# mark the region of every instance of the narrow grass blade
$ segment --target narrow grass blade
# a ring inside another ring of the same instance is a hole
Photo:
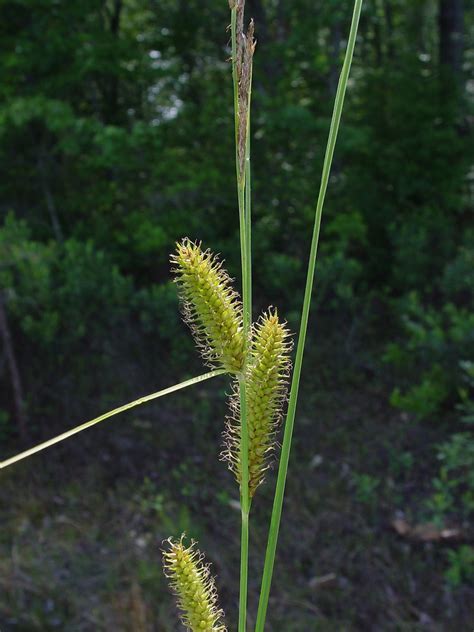
[[[62,441],[107,419],[111,417],[135,407],[195,384],[225,373],[225,369],[218,369],[190,379],[162,390],[137,399],[105,413],[94,419],[84,423],[55,437],[44,442],[16,455],[0,463],[0,469],[5,468],[15,463]]]
[[[255,632],[263,632],[265,624],[279,530],[290,453],[299,386],[312,293],[322,213],[338,131],[356,39],[362,4],[362,0],[356,0],[354,8],[347,48],[338,86],[326,150],[319,193],[316,208],[314,225],[309,260],[298,342],[283,441],[269,534]]]

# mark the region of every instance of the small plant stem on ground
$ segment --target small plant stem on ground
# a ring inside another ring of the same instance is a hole
[[[267,546],[255,632],[263,632],[265,623],[273,571],[289,460],[302,364],[311,300],[321,221],[323,208],[344,100],[355,44],[362,3],[362,0],[355,0],[354,9],[347,48],[337,90],[325,156],[319,193],[316,208],[314,225],[309,260],[298,342],[282,448]]]
[[[55,437],[14,456],[0,463],[0,469],[5,468],[15,463],[47,448],[91,427],[111,417],[135,407],[195,384],[225,373],[225,369],[217,369],[156,392],[140,398],[107,412],[96,418],[80,425]]]

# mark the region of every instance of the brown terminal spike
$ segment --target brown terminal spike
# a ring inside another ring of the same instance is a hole
[[[247,405],[247,420],[249,440],[249,493],[252,498],[257,488],[263,481],[276,440],[275,435],[281,418],[287,390],[287,381],[290,365],[289,355],[291,348],[288,329],[279,320],[277,311],[269,309],[267,313],[263,314],[253,329],[248,362],[245,376]],[[240,485],[241,482],[240,443],[240,413],[238,385],[235,384],[230,403],[232,414],[228,417],[225,435],[225,447],[223,455]]]
[[[235,40],[236,46],[234,62],[237,80],[237,152],[239,176],[241,181],[244,179],[246,147],[248,130],[248,118],[249,112],[252,77],[252,66],[256,43],[254,37],[254,23],[251,19],[246,34],[244,31],[244,18],[245,0],[230,0],[229,4],[232,11],[235,10]]]
[[[244,339],[242,319],[242,308],[239,296],[231,284],[231,279],[216,256],[208,250],[203,251],[200,245],[186,238],[177,244],[176,252],[171,258],[180,292],[184,319],[190,327],[201,354],[211,366],[218,366],[233,374],[241,371],[244,364]]]
[[[246,36],[242,33],[240,39],[241,44],[240,53],[238,47],[239,62],[237,66],[238,74],[238,148],[239,170],[240,177],[243,178],[245,163],[246,146],[248,130],[248,118],[250,103],[250,99],[252,76],[252,69],[253,57],[256,45],[254,39],[254,23],[251,19]]]

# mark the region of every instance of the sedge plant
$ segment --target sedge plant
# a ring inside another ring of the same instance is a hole
[[[242,279],[242,297],[238,294],[220,259],[208,249],[186,237],[177,242],[175,251],[171,256],[172,269],[178,289],[184,321],[189,325],[197,347],[210,371],[119,407],[1,462],[0,468],[7,467],[124,411],[219,375],[227,374],[232,381],[228,420],[223,426],[224,449],[222,454],[239,487],[241,514],[241,551],[238,632],[246,632],[250,510],[258,488],[263,482],[272,457],[276,454],[276,438],[287,397],[287,383],[291,373],[290,350],[290,333],[275,308],[269,308],[254,323],[252,316],[250,121],[253,61],[255,48],[253,20],[244,28],[245,0],[230,0],[231,24],[231,51],[235,130],[235,157]],[[316,208],[296,353],[280,457],[261,586],[255,632],[264,632],[278,538],[309,316],[323,208],[356,39],[362,0],[355,0],[347,48],[336,94]],[[176,597],[183,625],[193,632],[225,632],[224,612],[219,608],[216,585],[202,554],[193,541],[187,544],[185,535],[176,535],[165,542],[163,550],[164,572]]]

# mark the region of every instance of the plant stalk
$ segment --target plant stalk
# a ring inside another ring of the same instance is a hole
[[[304,351],[311,301],[321,222],[324,203],[346,90],[356,39],[362,4],[362,0],[355,0],[354,8],[346,52],[337,90],[323,166],[320,188],[317,200],[304,297],[297,348],[284,434],[273,507],[266,552],[255,632],[263,632],[266,618],[281,517],[288,467]]]
[[[248,585],[248,565],[249,543],[249,514],[250,510],[249,499],[248,470],[248,438],[245,373],[239,376],[240,407],[241,417],[241,439],[240,448],[241,470],[241,549],[240,572],[239,611],[239,619],[238,628],[239,632],[245,632],[246,628],[247,599]]]
[[[231,10],[231,36],[235,139],[235,153],[238,203],[242,277],[243,313],[243,324],[246,359],[251,321],[252,304],[251,293],[251,251],[250,180],[245,177],[250,171],[248,130],[245,150],[246,154],[245,168],[243,173],[240,172],[238,149],[239,111],[239,90],[236,61],[237,51],[237,36],[236,29],[237,7],[236,2]],[[250,501],[249,493],[248,450],[247,402],[245,383],[246,361],[245,359],[242,373],[239,377],[240,415],[240,444],[241,486],[240,493],[241,515],[241,549],[239,603],[238,632],[246,632],[248,576],[249,522]],[[249,126],[249,117],[245,123]]]

